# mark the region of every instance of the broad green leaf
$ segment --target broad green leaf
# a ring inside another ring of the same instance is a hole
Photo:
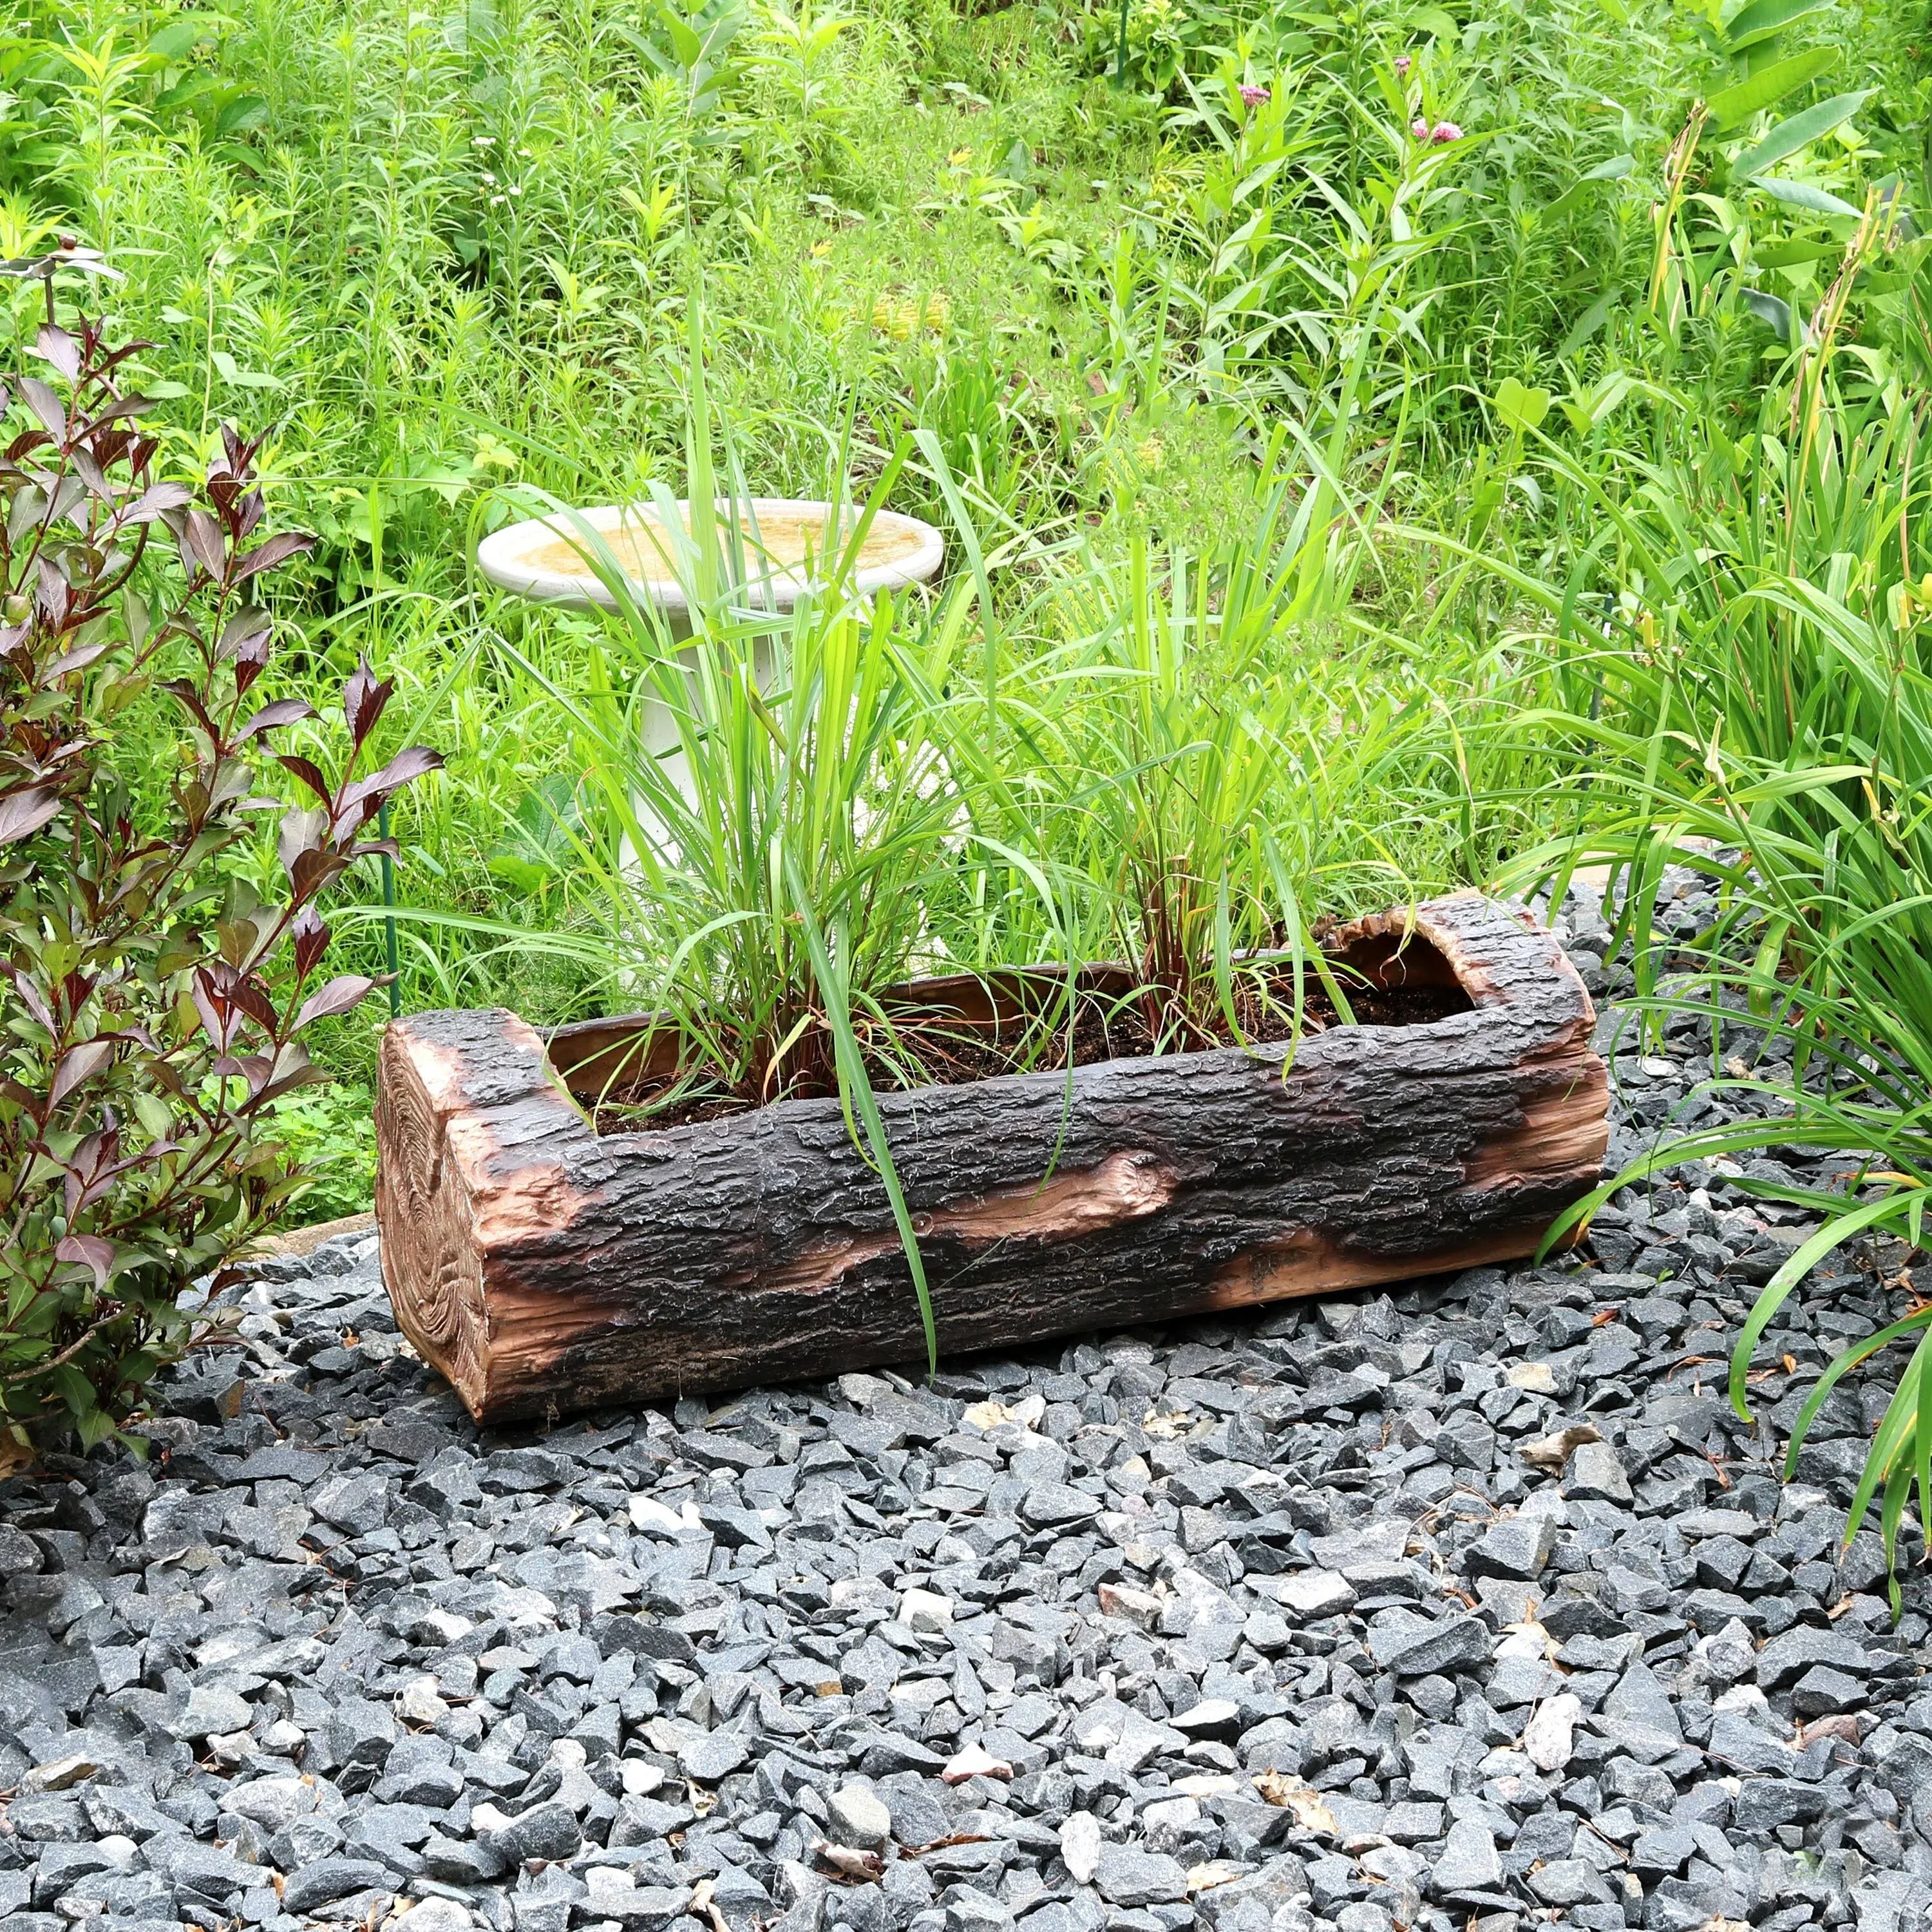
[[[1792,241],[1753,247],[1754,257],[1761,268],[1780,268],[1796,266],[1842,255],[1842,244],[1831,242],[1822,242]]]
[[[1808,183],[1789,181],[1773,177],[1760,176],[1751,184],[1781,204],[1837,218],[1861,218],[1861,210],[1838,196]]]
[[[158,112],[168,112],[218,90],[220,84],[214,76],[201,70],[190,71],[182,81],[164,90],[155,97],[153,106]]]
[[[1829,0],[1751,0],[1722,29],[1726,51],[1736,54],[1775,34],[1796,21],[1822,9]]]
[[[1546,224],[1551,224],[1586,201],[1588,187],[1600,182],[1622,178],[1631,172],[1635,166],[1634,157],[1627,154],[1618,155],[1581,175],[1556,200],[1545,206],[1540,218]]]
[[[261,95],[250,93],[238,96],[222,110],[217,119],[214,130],[218,137],[224,138],[247,130],[266,124],[268,118],[268,104]]]
[[[158,30],[148,41],[145,52],[148,58],[168,64],[178,60],[211,34],[213,24],[208,17],[190,15],[178,18]]]
[[[1525,432],[1538,428],[1548,412],[1551,398],[1547,389],[1528,388],[1513,377],[1505,377],[1498,386],[1493,402],[1498,414],[1511,429]]]
[[[1851,117],[1876,90],[1868,88],[1828,98],[1778,124],[1754,147],[1732,164],[1732,172],[1740,178],[1756,176],[1826,135]]]
[[[1755,288],[1744,290],[1744,301],[1752,314],[1772,329],[1782,341],[1790,342],[1795,339],[1792,311],[1789,304],[1774,294]]]
[[[1706,103],[1718,130],[1724,132],[1741,125],[1792,92],[1825,73],[1836,61],[1835,50],[1819,48],[1782,58],[1743,80],[1711,96]]]
[[[1616,307],[1618,291],[1612,288],[1598,298],[1568,333],[1557,350],[1557,360],[1567,360],[1602,328]]]

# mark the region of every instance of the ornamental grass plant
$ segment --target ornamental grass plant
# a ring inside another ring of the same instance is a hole
[[[1829,293],[1742,436],[1720,434],[1706,416],[1608,474],[1589,472],[1552,448],[1552,478],[1604,520],[1625,592],[1604,646],[1561,657],[1552,684],[1564,702],[1524,722],[1571,759],[1574,826],[1516,855],[1504,881],[1562,880],[1579,864],[1609,866],[1620,934],[1633,942],[1639,1010],[1654,1027],[1690,1019],[1706,1030],[1713,1079],[1734,1118],[1666,1138],[1559,1222],[1553,1238],[1630,1182],[1694,1160],[1722,1162],[1735,1186],[1808,1209],[1820,1222],[1759,1293],[1732,1354],[1730,1396],[1747,1416],[1758,1349],[1789,1296],[1815,1268],[1847,1245],[1884,1233],[1921,1245],[1932,1157],[1932,688],[1925,642],[1932,577],[1915,283],[1897,318],[1891,358],[1876,364],[1841,340]],[[1895,1284],[1898,1317],[1834,1358],[1804,1400],[1785,1451],[1789,1472],[1823,1402],[1847,1372],[1876,1358],[1895,1377],[1848,1521],[1848,1536],[1875,1502],[1888,1556],[1913,1492],[1932,1542],[1932,1312],[1906,1276]],[[1718,889],[1719,916],[1690,947],[1663,943],[1650,925],[1664,866],[1688,866]],[[1733,1158],[1788,1147],[1834,1152],[1851,1172],[1841,1188],[1797,1187],[1736,1168]],[[1849,284],[1876,254],[1871,217],[1848,242],[1840,278]]]

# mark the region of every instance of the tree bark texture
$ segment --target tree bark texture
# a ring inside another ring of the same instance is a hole
[[[1470,1007],[1425,1024],[1331,1028],[1297,1045],[1132,1059],[880,1096],[895,1162],[916,1220],[944,1352],[968,1352],[1412,1277],[1528,1255],[1556,1215],[1596,1182],[1606,1142],[1606,1072],[1590,1046],[1594,1014],[1581,981],[1549,934],[1502,906],[1468,894],[1356,922],[1331,937],[1330,948],[1382,983],[1460,985]],[[377,1119],[383,1269],[402,1328],[482,1420],[508,1420],[924,1359],[920,1316],[886,1193],[831,1099],[788,1101],[716,1122],[598,1136],[573,1100],[537,1031],[508,1010],[428,1012],[391,1024],[382,1046]],[[607,1048],[616,1022],[577,1042],[578,1062]]]

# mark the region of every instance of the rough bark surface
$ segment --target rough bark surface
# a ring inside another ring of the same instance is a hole
[[[1303,1040],[1285,1076],[1280,1047],[1102,1063],[1064,1073],[1024,1074],[880,1097],[896,1166],[916,1220],[944,1351],[970,1351],[1456,1269],[1531,1252],[1553,1217],[1596,1181],[1606,1142],[1606,1070],[1589,1047],[1594,1016],[1582,982],[1550,936],[1498,905],[1466,895],[1419,907],[1405,946],[1401,914],[1358,921],[1330,943],[1373,974],[1462,986],[1472,1009],[1424,1025],[1336,1029]],[[426,1012],[392,1024],[384,1040],[377,1118],[383,1269],[401,1326],[482,1420],[506,1420],[923,1358],[917,1307],[884,1191],[849,1137],[836,1100],[788,1102],[722,1121],[598,1137],[570,1099],[535,1030],[509,1012]]]

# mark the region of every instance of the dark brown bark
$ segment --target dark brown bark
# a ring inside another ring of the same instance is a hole
[[[1400,1279],[1529,1254],[1555,1216],[1596,1181],[1606,1142],[1606,1077],[1589,1044],[1594,1016],[1582,984],[1550,936],[1495,904],[1467,895],[1420,906],[1406,947],[1400,914],[1359,921],[1330,942],[1358,965],[1395,981],[1459,982],[1472,1009],[1422,1026],[1339,1028],[1303,1040],[1285,1074],[1280,1047],[1117,1061],[880,1096],[896,1167],[915,1215],[945,1351],[970,1351]],[[884,1190],[849,1136],[836,1100],[790,1101],[717,1122],[600,1138],[592,1132],[530,1025],[499,1010],[421,1014],[390,1026],[383,1045],[377,1120],[384,1270],[403,1328],[482,1420],[504,1420],[922,1358],[919,1312]],[[556,1055],[593,1068],[618,1034],[610,1023]]]

